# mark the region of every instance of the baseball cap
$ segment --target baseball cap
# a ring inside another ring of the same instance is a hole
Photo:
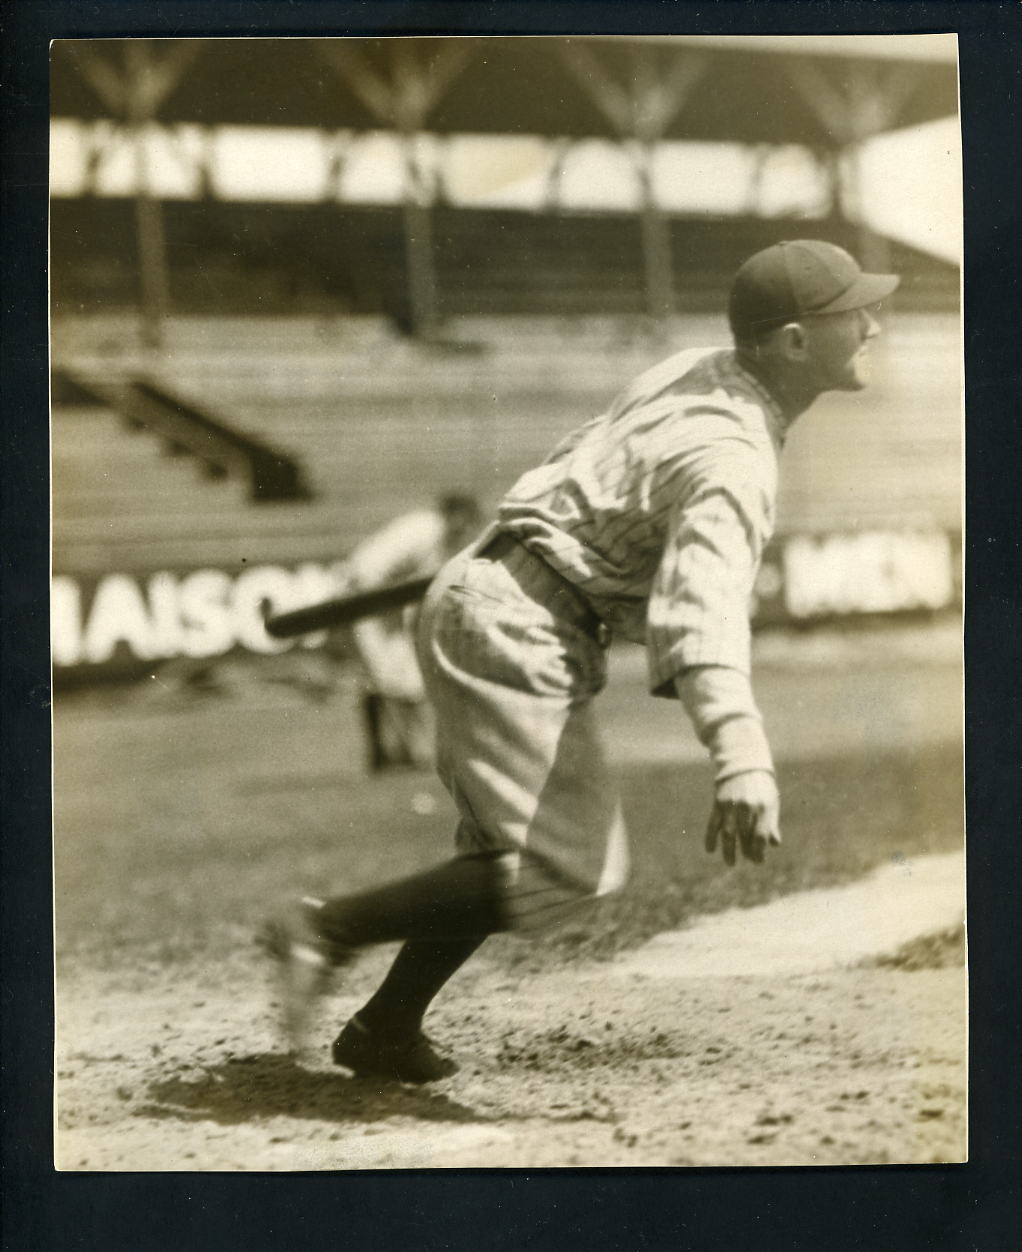
[[[865,273],[852,256],[840,247],[820,240],[782,241],[754,254],[739,269],[732,284],[728,305],[729,322],[736,339],[747,338],[750,333],[763,333],[807,315],[844,312],[876,303],[891,294],[901,281],[898,275]]]

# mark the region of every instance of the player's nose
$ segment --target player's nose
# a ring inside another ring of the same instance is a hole
[[[864,308],[860,310],[860,323],[862,330],[863,338],[868,340],[877,337],[880,333],[881,327],[876,315],[876,311],[868,308]]]

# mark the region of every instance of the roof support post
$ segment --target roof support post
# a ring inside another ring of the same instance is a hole
[[[557,137],[552,141],[550,162],[545,178],[543,192],[543,211],[552,212],[557,211],[560,207],[561,194],[564,171],[574,142],[567,137]]]
[[[152,193],[147,137],[154,113],[147,89],[151,74],[150,50],[146,41],[132,39],[125,42],[125,85],[128,125],[133,150],[135,191],[134,195],[140,300],[140,338],[145,349],[157,350],[163,345],[164,324],[169,304],[169,283],[162,206]]]
[[[398,39],[393,47],[391,74],[395,113],[402,146],[405,168],[403,210],[408,306],[411,334],[417,338],[428,340],[435,335],[439,321],[438,300],[433,252],[433,227],[427,174],[422,164],[420,139],[429,105],[428,72],[421,62],[414,47],[406,40]]]
[[[656,144],[661,140],[671,122],[680,114],[706,69],[706,57],[694,50],[673,60],[667,73],[662,73],[652,48],[634,46],[631,78],[624,84],[617,82],[600,59],[587,45],[568,41],[559,47],[569,70],[624,141],[631,140],[630,148],[638,182],[646,312],[654,325],[674,312],[673,263],[669,227],[657,200],[653,184],[653,158]]]
[[[325,202],[338,202],[342,200],[342,183],[352,144],[352,133],[346,130],[338,131],[326,131],[322,137],[326,165],[323,198]]]
[[[635,142],[632,146],[634,162],[640,189],[640,213],[646,313],[655,325],[675,313],[674,300],[673,263],[669,225],[657,202],[653,186],[653,160],[655,149],[653,143]]]
[[[161,207],[152,191],[146,133],[155,120],[159,106],[176,85],[201,46],[199,41],[172,41],[162,58],[154,58],[151,42],[143,39],[123,40],[123,61],[120,71],[86,43],[80,53],[82,74],[112,115],[125,121],[133,146],[135,185],[135,212],[138,254],[140,335],[144,347],[154,349],[162,345],[164,320],[170,299]]]
[[[417,338],[428,339],[435,335],[440,319],[433,249],[433,224],[431,208],[426,196],[417,135],[414,131],[401,135],[405,164],[405,190],[403,209],[408,304],[411,333]]]
[[[99,195],[99,175],[103,159],[110,144],[112,125],[106,118],[84,125],[84,163],[82,193],[84,197],[94,197]]]
[[[213,200],[215,193],[216,152],[217,138],[217,132],[215,127],[209,125],[202,127],[202,154],[199,167],[200,193],[204,199]]]
[[[434,335],[439,323],[439,305],[433,253],[432,192],[422,166],[419,141],[430,111],[471,55],[462,40],[445,41],[432,65],[422,58],[417,39],[398,38],[384,41],[389,72],[384,76],[374,67],[356,41],[330,40],[317,43],[322,56],[343,78],[351,91],[384,125],[395,128],[400,135],[405,165],[403,216],[406,263],[409,330],[414,336],[427,339]]]

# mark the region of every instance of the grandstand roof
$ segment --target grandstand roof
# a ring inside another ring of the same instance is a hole
[[[611,39],[618,42],[632,41],[710,47],[771,53],[776,52],[804,55],[912,61],[917,60],[954,64],[957,57],[957,36],[952,34],[872,35],[803,35],[718,35],[590,36],[594,39]]]
[[[148,41],[154,67],[178,65],[152,94],[158,119],[166,123],[376,129],[408,125],[411,106],[417,127],[441,133],[526,134],[580,138],[643,134],[648,138],[839,146],[852,140],[843,120],[858,99],[856,137],[956,114],[958,88],[952,36],[696,37],[526,37],[376,39],[224,39]],[[138,40],[60,40],[52,48],[51,110],[55,116],[91,119],[123,116],[126,46]]]

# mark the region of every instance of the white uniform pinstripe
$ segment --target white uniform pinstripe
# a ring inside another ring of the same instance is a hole
[[[428,691],[437,711],[439,770],[460,811],[459,847],[505,853],[510,872],[507,900],[512,921],[525,928],[558,916],[563,905],[621,887],[627,872],[627,850],[618,797],[605,765],[591,702],[605,681],[606,629],[647,645],[651,688],[658,694],[674,695],[673,677],[691,666],[720,665],[749,673],[748,603],[760,557],[772,529],[782,420],[775,403],[728,349],[678,354],[636,379],[607,412],[568,437],[542,466],[522,477],[500,505],[498,527],[447,565],[429,592],[420,624],[419,654]]]
[[[773,530],[777,481],[777,454],[783,442],[783,421],[776,403],[728,349],[682,352],[643,374],[627,388],[608,411],[565,440],[542,466],[522,477],[500,505],[500,523],[581,590],[613,633],[648,646],[651,689],[671,696],[671,679],[687,666],[715,664],[749,672],[748,604],[762,551]]]

